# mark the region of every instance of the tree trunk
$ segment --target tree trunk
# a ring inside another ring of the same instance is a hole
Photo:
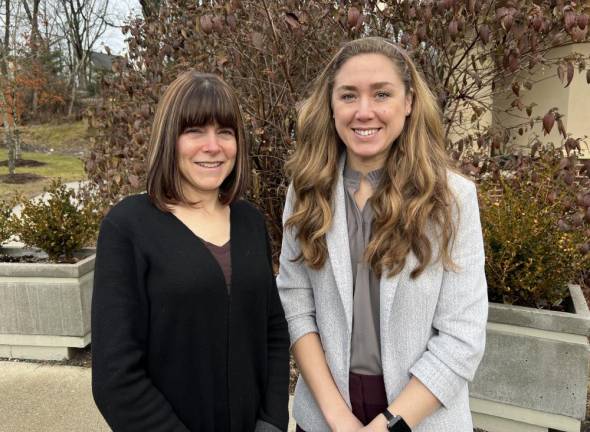
[[[9,120],[8,109],[8,105],[4,93],[4,88],[0,86],[0,106],[2,113],[2,118],[4,130],[5,142],[6,146],[8,150],[8,169],[11,176],[15,174],[15,146],[13,128]]]

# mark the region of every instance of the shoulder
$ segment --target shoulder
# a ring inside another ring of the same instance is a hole
[[[477,200],[477,190],[474,182],[456,171],[449,170],[447,173],[447,179],[449,187],[455,199],[460,206]]]
[[[104,220],[109,222],[121,229],[130,229],[135,226],[138,226],[147,221],[151,218],[153,214],[162,213],[151,202],[147,194],[144,193],[128,196],[124,198],[109,210]]]
[[[263,214],[256,205],[244,199],[240,199],[231,204],[232,220],[240,226],[240,232],[246,235],[246,231],[249,234],[259,235],[267,232],[266,220]]]
[[[255,204],[251,202],[244,199],[240,199],[231,204],[232,213],[235,212],[242,217],[250,218],[264,222],[264,218],[263,214]]]

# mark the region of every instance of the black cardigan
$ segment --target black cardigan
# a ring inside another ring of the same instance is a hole
[[[231,294],[228,294],[221,268],[201,240],[173,215],[158,210],[144,194],[126,198],[112,209],[102,222],[98,241],[92,307],[92,389],[97,406],[113,430],[117,431],[253,431],[258,419],[286,431],[288,421],[289,337],[286,323],[273,276],[270,250],[263,217],[250,203],[239,201],[231,205],[231,259],[232,267]]]

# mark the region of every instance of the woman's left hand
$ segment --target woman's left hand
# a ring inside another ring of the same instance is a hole
[[[359,430],[359,432],[387,432],[387,422],[386,417],[380,414],[372,420],[368,425]]]

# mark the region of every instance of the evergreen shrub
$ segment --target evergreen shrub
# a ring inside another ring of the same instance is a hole
[[[57,262],[71,262],[75,261],[74,253],[91,243],[95,239],[102,216],[102,204],[101,200],[90,186],[82,186],[76,191],[70,189],[59,180],[55,180],[46,191],[49,196],[45,199],[39,199],[23,202],[21,214],[11,216],[10,223],[13,231],[26,246],[39,248],[47,253],[49,260]]]

